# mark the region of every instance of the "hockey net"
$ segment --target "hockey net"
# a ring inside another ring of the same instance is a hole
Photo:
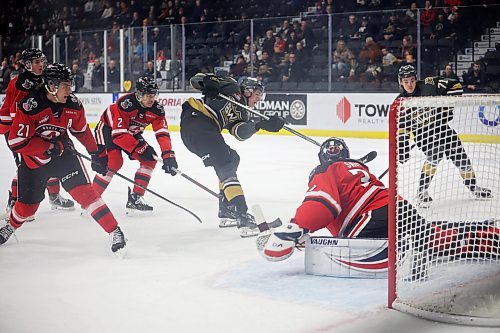
[[[500,95],[417,97],[398,100],[392,105],[390,118],[389,231],[389,307],[432,320],[469,325],[488,326],[500,326]],[[433,201],[421,195],[427,175],[433,175],[426,193]],[[460,152],[454,132],[458,134],[466,155]],[[488,189],[493,197],[488,198]]]

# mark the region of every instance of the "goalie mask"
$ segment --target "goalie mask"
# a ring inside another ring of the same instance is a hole
[[[46,68],[43,75],[43,80],[44,86],[48,93],[54,96],[57,102],[59,102],[58,94],[60,87],[60,83],[65,82],[69,83],[66,89],[69,90],[69,93],[65,92],[66,97],[70,94],[75,90],[74,75],[68,67],[63,64],[53,63],[55,64],[49,64]]]
[[[44,54],[40,49],[34,48],[28,48],[30,49],[25,49],[21,54],[21,62],[26,71],[30,72],[36,75],[41,75],[41,73],[39,74],[33,72],[33,62],[37,59],[41,59],[39,60],[43,63],[42,70],[45,69],[47,60],[46,61],[46,57]]]
[[[147,94],[151,94],[155,96],[156,99],[158,96],[159,88],[157,83],[154,79],[147,76],[142,76],[137,79],[136,84],[135,92],[138,100],[142,99],[143,96]]]
[[[321,164],[330,163],[342,159],[349,159],[350,157],[349,149],[347,145],[344,140],[339,138],[333,137],[324,142],[321,146],[318,155]]]

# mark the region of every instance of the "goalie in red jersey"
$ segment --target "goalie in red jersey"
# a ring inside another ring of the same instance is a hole
[[[131,192],[129,188],[128,201],[126,205],[129,212],[152,212],[153,208],[142,199],[148,185],[153,171],[157,162],[157,156],[161,156],[163,163],[162,167],[165,172],[175,176],[177,167],[178,167],[172,146],[164,109],[156,100],[158,93],[158,84],[151,78],[144,76],[138,79],[136,83],[136,91],[125,95],[121,97],[104,111],[95,131],[97,142],[101,149],[106,149],[109,161],[109,172],[105,175],[96,175],[93,184],[97,191],[102,194],[111,181],[113,176],[123,165],[122,151],[126,152],[130,159],[139,161],[140,165],[135,175],[135,182],[141,186],[135,186]],[[157,155],[153,147],[148,144],[142,136],[144,129],[151,124],[154,131],[156,138],[161,148],[161,155]]]
[[[297,208],[294,218],[288,224],[261,235],[257,240],[257,246],[260,253],[269,261],[281,261],[291,256],[296,245],[304,242],[309,233],[325,228],[336,238],[372,238],[386,239],[388,235],[388,189],[370,172],[368,167],[359,161],[350,158],[349,148],[341,138],[330,138],[321,145],[319,155],[320,165],[316,167],[310,175],[309,186],[302,204]],[[465,255],[472,252],[500,256],[500,228],[491,220],[476,222],[467,221],[459,222],[427,221],[416,212],[410,204],[405,204],[398,213],[413,217],[409,223],[415,226],[397,226],[409,230],[417,230],[431,239],[418,239],[418,234],[408,234],[414,248],[429,247],[425,249],[435,254]],[[406,212],[402,209],[412,210]]]
[[[22,157],[18,170],[19,196],[10,214],[9,222],[0,228],[0,244],[4,243],[11,237],[15,230],[21,227],[29,216],[34,215],[43,199],[47,180],[51,177],[59,178],[64,189],[83,207],[89,211],[96,222],[110,235],[112,252],[116,252],[125,247],[126,240],[112,213],[90,183],[89,177],[81,160],[76,156],[74,146],[68,134],[69,132],[82,143],[92,157],[92,169],[103,174],[107,171],[107,156],[99,152],[96,142],[86,122],[84,107],[76,96],[72,94],[73,88],[73,74],[64,64],[52,64],[47,67],[44,73],[42,86],[32,92],[18,103],[16,115],[12,124],[8,142],[11,149]]]

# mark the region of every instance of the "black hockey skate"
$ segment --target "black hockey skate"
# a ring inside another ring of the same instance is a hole
[[[10,191],[9,190],[9,194],[7,206],[5,210],[5,214],[2,217],[2,219],[8,222],[10,217],[10,214],[14,206],[17,199],[12,196],[12,192]]]
[[[75,210],[74,203],[72,200],[64,198],[59,193],[57,194],[49,194],[49,201],[51,205],[51,209],[54,210],[64,210],[71,211]]]
[[[489,199],[493,197],[493,196],[490,189],[483,187],[477,186],[475,186],[470,188],[471,192],[472,192],[476,199]]]
[[[117,226],[115,230],[110,233],[109,232],[111,243],[111,249],[113,253],[121,252],[125,246],[127,241],[127,240],[124,235],[119,226]]]
[[[222,228],[233,227],[237,226],[237,218],[236,207],[224,201],[219,203],[219,209],[218,213],[219,221],[219,227]]]
[[[243,238],[256,236],[259,234],[259,230],[254,217],[251,214],[247,213],[241,213],[237,215],[237,226],[240,231],[240,236]]]
[[[15,229],[12,227],[10,223],[8,223],[6,224],[0,228],[0,244],[2,244],[6,243],[9,238],[14,234]]]
[[[425,208],[425,209],[429,208],[433,200],[431,196],[429,194],[427,190],[420,190],[422,191],[418,191],[417,197],[418,197],[417,207],[421,208]]]
[[[143,214],[141,215],[151,214],[153,211],[153,207],[145,202],[143,198],[143,197],[136,193],[132,192],[130,188],[128,188],[128,200],[126,205],[127,211],[127,215],[132,216],[136,214]]]

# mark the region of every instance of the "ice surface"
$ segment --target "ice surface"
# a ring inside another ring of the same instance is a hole
[[[13,239],[0,248],[0,333],[117,332],[339,332],[499,332],[494,329],[460,327],[421,320],[386,308],[387,289],[385,280],[338,279],[304,275],[303,254],[297,253],[284,263],[270,263],[261,258],[255,249],[255,238],[241,239],[236,229],[219,229],[217,219],[217,199],[182,178],[165,175],[159,167],[153,174],[150,188],[197,213],[205,223],[199,224],[189,215],[149,194],[145,197],[155,208],[154,215],[142,218],[129,218],[125,214],[128,184],[116,176],[103,197],[118,219],[129,241],[125,258],[121,260],[111,256],[107,235],[88,217],[80,217],[78,212],[51,211],[46,199],[42,204],[34,222],[28,223],[16,232],[19,242]],[[305,192],[309,173],[317,162],[317,147],[297,137],[259,135],[245,142],[238,142],[227,136],[227,141],[241,156],[239,174],[249,205],[260,203],[268,220],[279,216],[285,220],[293,215]],[[217,181],[213,170],[203,167],[202,162],[184,148],[178,133],[171,133],[181,171],[217,191]],[[379,155],[371,164],[373,172],[378,175],[387,168],[387,144],[385,140],[347,139],[353,157],[362,156],[369,150],[377,150]],[[0,163],[0,203],[4,206],[15,164],[3,143],[0,150],[3,157]],[[123,173],[132,178],[138,164],[125,158]],[[146,138],[157,147],[152,132],[146,132]]]

